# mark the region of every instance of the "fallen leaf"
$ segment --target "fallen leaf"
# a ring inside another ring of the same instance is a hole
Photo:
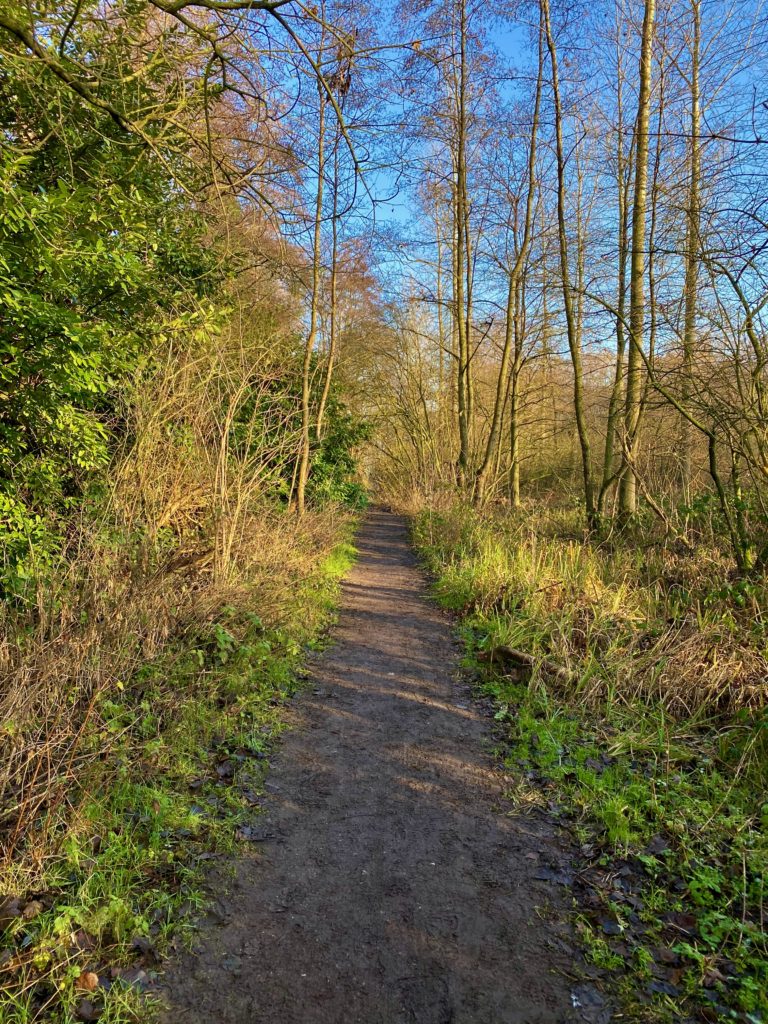
[[[569,886],[573,884],[574,879],[573,875],[563,870],[555,870],[547,868],[542,868],[533,876],[537,880],[546,881],[565,886]]]
[[[602,930],[605,934],[614,936],[622,934],[623,930],[620,924],[615,919],[606,918],[601,921]]]
[[[142,988],[148,986],[150,980],[148,974],[142,969],[138,967],[120,968],[122,967],[115,967],[110,970],[112,978],[127,985]]]
[[[602,995],[594,985],[587,983],[574,988],[571,993],[572,1008],[586,1011],[579,1015],[582,1020],[589,1020],[597,1024],[606,1024],[612,1019],[611,1011]]]
[[[654,980],[648,985],[647,989],[650,993],[666,995],[674,997],[680,995],[680,989],[676,986],[664,980]]]
[[[246,825],[240,827],[236,833],[236,839],[245,842],[263,842],[271,840],[275,838],[275,834],[255,827]]]
[[[669,851],[669,843],[660,835],[655,835],[649,842],[645,848],[645,852],[653,855],[662,854]]]
[[[22,916],[22,901],[18,898],[12,897],[8,897],[0,902],[0,928],[5,928],[15,920]]]
[[[94,949],[96,945],[96,939],[83,929],[79,929],[70,933],[70,940],[73,946],[82,951],[88,951]]]
[[[706,973],[703,979],[703,986],[710,989],[719,983],[726,983],[728,979],[725,975],[720,972],[716,967],[711,967]]]
[[[75,980],[75,988],[80,990],[92,992],[99,987],[99,976],[95,972],[89,971],[85,971]]]
[[[666,922],[676,929],[687,935],[695,935],[697,928],[697,920],[694,915],[676,911],[668,913],[665,917]]]
[[[156,959],[157,956],[154,944],[151,939],[146,936],[140,935],[134,935],[131,941],[131,947],[137,952],[143,955]]]
[[[672,949],[665,947],[660,947],[655,950],[655,958],[662,963],[675,966],[679,963],[680,959],[679,954]]]

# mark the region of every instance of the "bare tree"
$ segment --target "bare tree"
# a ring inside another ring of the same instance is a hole
[[[619,514],[625,518],[635,513],[637,504],[635,456],[640,425],[643,384],[643,354],[645,323],[645,281],[647,193],[653,46],[656,9],[656,0],[645,0],[640,56],[638,109],[635,130],[635,164],[630,267],[629,346],[627,366],[624,424],[625,442],[625,463],[619,486]]]
[[[540,12],[537,74],[530,137],[528,144],[527,181],[522,238],[518,246],[514,222],[512,230],[516,251],[512,265],[507,268],[508,278],[503,347],[497,378],[491,422],[480,467],[476,479],[476,497],[481,503],[485,495],[490,470],[497,457],[505,405],[509,402],[511,419],[513,494],[513,501],[519,501],[519,465],[517,453],[519,431],[518,410],[518,384],[523,351],[520,323],[524,305],[521,298],[523,276],[532,238],[535,200],[537,186],[536,175],[536,160],[543,81],[544,13],[543,8]]]
[[[563,114],[556,44],[552,28],[549,0],[540,0],[550,60],[552,90],[554,107],[557,174],[557,216],[561,283],[568,341],[573,368],[573,395],[574,411],[581,455],[585,505],[588,524],[593,529],[597,524],[597,512],[591,455],[591,446],[585,408],[583,359],[580,334],[574,302],[574,290],[571,278],[568,236],[566,222],[566,159],[563,138]]]

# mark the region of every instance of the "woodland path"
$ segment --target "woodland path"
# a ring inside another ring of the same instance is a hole
[[[578,984],[579,962],[566,926],[567,898],[560,886],[536,877],[565,867],[568,853],[555,825],[542,814],[511,814],[503,798],[504,778],[491,760],[489,715],[457,678],[458,653],[448,616],[425,597],[425,580],[409,547],[405,521],[378,509],[369,515],[358,537],[359,560],[344,585],[342,606],[333,646],[313,661],[310,689],[292,705],[293,728],[282,743],[268,778],[268,815],[258,819],[273,837],[235,865],[235,877],[214,876],[214,887],[227,887],[201,926],[196,948],[169,969],[164,992],[172,1024],[555,1024],[584,1020],[599,1024],[611,1018],[593,987]]]

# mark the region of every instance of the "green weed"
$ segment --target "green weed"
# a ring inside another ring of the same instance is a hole
[[[446,606],[462,610],[466,660],[498,707],[496,718],[505,732],[507,773],[524,775],[567,812],[569,825],[583,850],[598,891],[605,886],[602,907],[578,918],[589,960],[607,970],[628,973],[622,990],[636,1020],[676,1021],[696,1007],[724,1019],[763,1020],[768,1016],[768,946],[764,925],[768,846],[765,798],[767,771],[765,712],[755,708],[758,684],[747,683],[744,665],[756,665],[764,655],[752,622],[730,588],[716,588],[708,571],[720,563],[713,555],[685,567],[685,598],[671,578],[671,558],[665,552],[606,550],[562,536],[562,523],[479,514],[459,507],[443,513],[424,512],[413,524],[414,541],[434,578],[435,594]],[[488,661],[490,652],[504,645],[565,666],[571,677],[569,687],[538,668],[529,673]],[[767,609],[765,586],[757,583],[734,593],[748,601]],[[632,891],[610,890],[613,869],[629,871]],[[658,967],[656,950],[670,946],[676,967]],[[604,936],[602,915],[615,923]],[[663,984],[650,968],[675,979]]]
[[[70,794],[67,835],[37,836],[38,847],[52,851],[30,891],[25,871],[13,868],[4,876],[5,907],[11,911],[0,937],[1,1024],[27,1024],[39,1020],[72,1024],[93,1008],[102,1024],[124,1024],[150,1018],[154,1001],[145,990],[163,957],[189,936],[191,917],[203,905],[202,883],[208,859],[238,849],[237,828],[256,813],[272,746],[284,727],[282,704],[301,686],[300,670],[308,648],[318,645],[335,609],[339,582],[355,557],[351,541],[345,538],[293,585],[291,599],[269,625],[248,605],[219,607],[215,617],[163,648],[128,679],[101,694],[93,714],[102,735],[93,734],[83,741],[101,751],[107,738],[109,752]],[[93,975],[99,980],[91,992],[86,983]]]

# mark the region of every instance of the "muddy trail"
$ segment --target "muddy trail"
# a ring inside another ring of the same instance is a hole
[[[594,986],[579,981],[582,966],[567,925],[568,893],[556,882],[568,863],[566,840],[542,813],[512,813],[503,797],[504,779],[491,757],[492,727],[487,713],[457,678],[458,651],[448,617],[428,600],[403,520],[380,510],[370,514],[358,538],[359,560],[345,584],[334,645],[312,663],[310,689],[292,705],[292,728],[276,757],[268,780],[268,812],[256,822],[265,839],[253,855],[236,862],[234,876],[219,871],[212,879],[216,900],[200,929],[194,949],[168,970],[164,992],[172,1024],[539,1024],[583,1021],[604,1024],[611,1016]]]

